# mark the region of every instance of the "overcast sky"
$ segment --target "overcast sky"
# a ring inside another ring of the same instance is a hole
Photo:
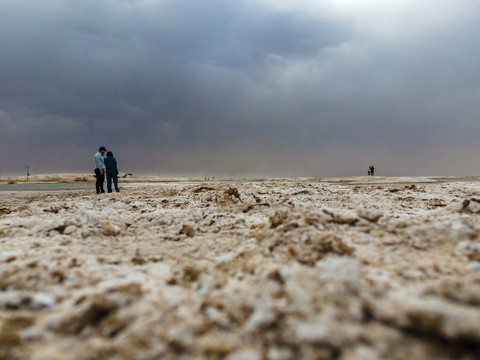
[[[22,172],[26,165],[39,172],[93,172],[93,156],[100,145],[112,150],[118,161],[120,171],[166,175],[237,176],[337,176],[366,174],[368,165],[375,164],[378,175],[480,175],[480,0],[201,0],[0,0],[0,173]]]

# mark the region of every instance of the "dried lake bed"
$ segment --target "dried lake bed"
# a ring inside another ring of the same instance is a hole
[[[480,359],[480,184],[476,178],[414,178],[353,177],[330,179],[281,179],[258,181],[125,183],[120,193],[97,195],[91,189],[73,188],[0,191],[0,359],[224,359],[228,360],[259,359]]]

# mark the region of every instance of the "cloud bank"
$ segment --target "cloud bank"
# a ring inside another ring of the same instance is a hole
[[[102,145],[112,150],[117,158],[121,171],[167,175],[233,176],[332,176],[365,174],[367,166],[374,162],[379,175],[478,175],[480,167],[479,153],[480,73],[477,68],[480,61],[480,4],[475,1],[392,1],[387,4],[381,0],[345,1],[282,0],[204,1],[169,0],[43,1],[37,4],[26,0],[0,2],[0,172],[22,172],[26,164],[40,171],[92,171],[93,153]]]

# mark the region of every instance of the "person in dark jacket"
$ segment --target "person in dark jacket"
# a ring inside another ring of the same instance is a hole
[[[115,158],[114,159],[113,154],[111,151],[107,151],[107,156],[104,160],[105,165],[106,169],[107,189],[108,193],[112,193],[112,179],[114,184],[114,185],[116,192],[119,192],[118,181],[118,175],[117,162]]]

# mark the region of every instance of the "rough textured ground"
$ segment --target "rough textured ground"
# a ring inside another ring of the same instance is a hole
[[[259,183],[201,184],[168,184],[124,189],[123,193],[100,196],[84,191],[46,193],[0,193],[0,359],[224,359],[229,360],[282,359],[480,359],[480,204],[477,200],[480,182],[419,183],[418,179],[387,179],[373,183],[348,181],[332,183],[317,181],[267,181]]]

